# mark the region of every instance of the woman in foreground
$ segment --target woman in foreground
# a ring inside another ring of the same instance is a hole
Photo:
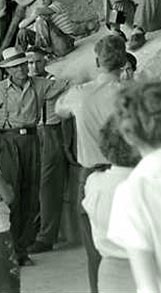
[[[159,293],[161,289],[161,223],[160,219],[161,205],[161,83],[157,81],[152,82],[135,83],[123,89],[119,94],[117,112],[118,124],[121,132],[125,140],[130,144],[137,147],[142,157],[143,158],[124,183],[120,184],[115,193],[108,232],[108,238],[126,250],[130,261],[136,282],[138,293]]]

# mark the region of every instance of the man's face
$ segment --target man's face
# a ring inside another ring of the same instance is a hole
[[[43,54],[39,53],[34,53],[36,52],[29,54],[28,57],[28,64],[29,74],[30,76],[37,75],[44,75],[45,69],[46,61]]]
[[[133,79],[134,75],[134,71],[132,67],[132,65],[128,60],[122,70],[121,76],[121,80],[128,80]]]
[[[22,80],[27,79],[28,75],[28,69],[27,62],[20,64],[16,66],[6,68],[6,70],[10,76],[14,78],[14,80]]]

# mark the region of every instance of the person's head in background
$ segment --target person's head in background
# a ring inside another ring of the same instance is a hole
[[[118,97],[116,105],[116,111],[117,123],[118,127],[124,138],[128,143],[137,147],[141,154],[143,156],[147,154],[153,150],[161,147],[161,81],[148,81],[136,82],[136,81],[127,85],[118,92]]]
[[[125,167],[135,167],[138,162],[139,162],[141,157],[140,157],[139,153],[136,148],[129,145],[123,138],[118,129],[117,123],[114,115],[111,115],[108,119],[105,124],[100,131],[100,139],[99,143],[101,151],[105,158],[113,165]]]
[[[126,60],[126,52],[125,43],[123,39],[121,37],[113,35],[109,35],[104,37],[96,43],[94,50],[96,55],[96,64],[99,71],[101,73],[117,75],[119,77],[120,77],[121,69],[125,64]]]
[[[28,60],[28,64],[29,74],[31,76],[44,76],[44,78],[47,74],[47,72],[45,70],[46,63],[47,61],[46,56],[46,52],[39,47],[35,46],[34,46],[27,48],[26,55]]]
[[[128,52],[126,52],[126,62],[123,68],[122,69],[121,76],[121,80],[129,80],[133,79],[135,72],[137,68],[137,61],[136,57],[132,54]]]

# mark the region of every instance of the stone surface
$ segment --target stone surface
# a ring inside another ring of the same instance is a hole
[[[21,293],[89,293],[89,287],[87,275],[87,262],[85,252],[83,248],[67,250],[62,251],[39,254],[33,256],[33,260],[35,261],[35,266],[23,268],[21,271]]]

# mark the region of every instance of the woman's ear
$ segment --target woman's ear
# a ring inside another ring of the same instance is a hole
[[[99,60],[97,56],[96,59],[96,65],[98,69],[100,66]]]

